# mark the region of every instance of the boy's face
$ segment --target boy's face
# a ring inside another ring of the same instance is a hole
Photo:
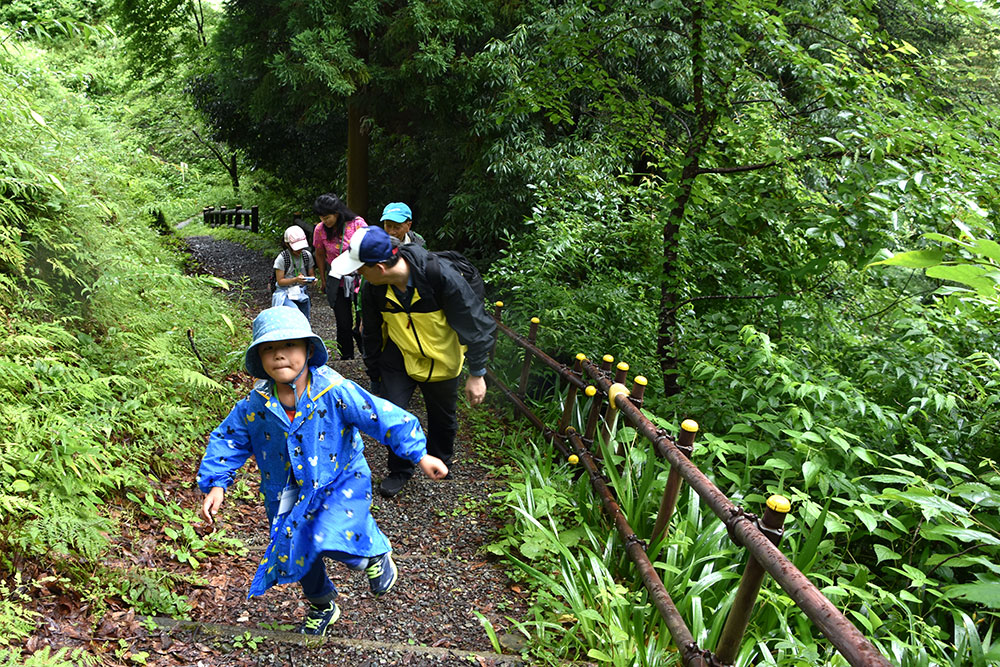
[[[394,237],[401,241],[404,241],[406,235],[409,231],[412,225],[412,219],[401,223],[386,219],[383,222],[384,229],[389,235]]]
[[[307,362],[308,346],[306,339],[294,339],[263,343],[257,347],[263,368],[268,375],[277,382],[287,384],[295,380]]]

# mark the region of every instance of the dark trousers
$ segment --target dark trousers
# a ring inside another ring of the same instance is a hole
[[[317,555],[309,569],[299,582],[302,588],[304,596],[315,606],[324,606],[337,597],[338,593],[326,572],[325,558],[342,562],[353,570],[362,570],[367,566],[369,558],[338,551],[323,551]]]
[[[344,295],[340,279],[335,280],[331,276],[326,283],[327,300],[335,315],[337,344],[339,353],[341,359],[350,359],[354,358],[353,305],[353,299]]]
[[[446,465],[450,465],[453,456],[454,442],[458,427],[456,412],[458,378],[434,382],[419,382],[410,377],[406,372],[400,350],[390,341],[380,357],[382,388],[382,397],[400,407],[406,409],[417,386],[421,389],[427,412],[427,452],[441,459]],[[388,447],[388,472],[412,477],[415,465],[396,454]]]

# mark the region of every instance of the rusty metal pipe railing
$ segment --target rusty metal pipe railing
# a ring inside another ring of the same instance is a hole
[[[487,369],[486,376],[515,406],[534,426],[542,432],[544,437],[550,442],[566,457],[570,452],[563,442],[561,435],[546,426],[520,398],[517,394],[513,391],[504,383],[491,371]]]
[[[567,437],[574,447],[590,478],[591,483],[600,498],[605,512],[612,520],[626,547],[626,551],[638,570],[652,602],[664,620],[675,644],[681,652],[684,665],[691,667],[709,667],[713,663],[705,659],[711,656],[708,652],[699,649],[687,625],[648,558],[641,541],[635,534],[612,494],[589,451],[577,432],[571,428],[567,430]]]
[[[727,527],[734,542],[746,547],[750,553],[790,596],[813,623],[854,667],[891,667],[889,663],[861,633],[775,545],[771,543],[745,514],[742,508],[737,507],[691,462],[680,451],[673,440],[651,422],[626,398],[615,396],[615,401],[625,419],[654,445]],[[583,362],[584,371],[593,378],[597,387],[607,392],[611,386],[603,370],[588,362]]]
[[[584,389],[588,384],[580,377],[573,376],[567,367],[545,353],[509,327],[504,324],[495,317],[498,330],[507,335],[514,343],[526,349],[530,349],[532,353],[542,363],[558,373],[565,380],[579,389]]]

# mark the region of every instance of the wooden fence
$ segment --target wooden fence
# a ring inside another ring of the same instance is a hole
[[[228,208],[224,205],[217,209],[213,206],[206,206],[203,210],[203,223],[213,226],[223,225],[251,231],[255,233],[259,232],[259,211],[256,205],[244,210],[240,204],[233,208]]]

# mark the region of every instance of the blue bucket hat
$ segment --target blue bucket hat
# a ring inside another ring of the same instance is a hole
[[[245,354],[245,368],[252,376],[262,379],[270,379],[261,363],[257,346],[264,343],[285,340],[304,339],[313,344],[312,353],[307,362],[308,367],[325,365],[328,359],[328,352],[322,339],[312,332],[309,321],[297,307],[277,306],[262,311],[255,319],[252,326],[252,341]]]

